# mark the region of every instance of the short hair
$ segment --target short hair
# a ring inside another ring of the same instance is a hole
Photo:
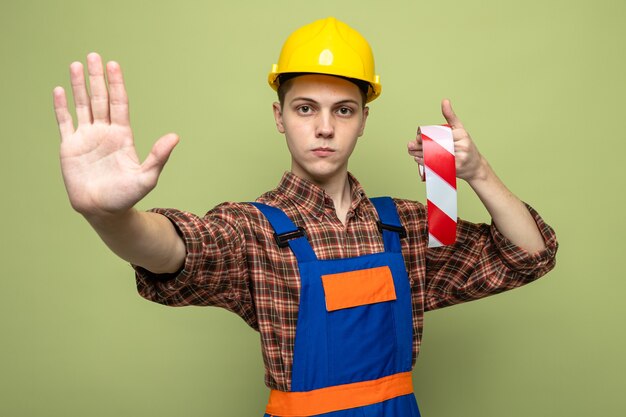
[[[289,81],[299,76],[306,75],[317,74],[315,73],[286,73],[278,75],[278,87],[277,91],[278,97],[279,102],[282,108],[284,101],[285,96],[288,90]],[[362,107],[365,107],[368,93],[371,88],[371,84],[365,81],[342,76],[335,75],[329,74],[321,74],[324,75],[331,75],[340,78],[344,79],[354,84],[358,87],[361,94],[362,100]]]

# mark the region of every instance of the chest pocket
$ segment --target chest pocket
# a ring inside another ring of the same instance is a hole
[[[396,296],[392,274],[388,266],[378,267],[326,275],[321,276],[324,289],[327,311],[330,312],[342,309],[388,301],[395,300]]]

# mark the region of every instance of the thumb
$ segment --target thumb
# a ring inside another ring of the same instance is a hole
[[[166,135],[165,135],[158,139],[153,146],[150,153],[142,164],[142,168],[144,172],[154,171],[154,174],[159,175],[168,160],[171,153],[179,141],[178,135],[171,133]]]
[[[442,113],[444,117],[452,129],[463,128],[463,125],[453,110],[449,99],[443,99],[441,105]]]

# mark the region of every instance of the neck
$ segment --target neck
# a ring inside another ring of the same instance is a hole
[[[320,185],[329,196],[330,196],[334,203],[335,209],[339,215],[339,213],[346,213],[349,209],[351,205],[351,192],[349,180],[346,174],[342,182],[338,182],[333,184],[328,184],[328,186]],[[343,222],[343,217],[339,216],[342,222]]]

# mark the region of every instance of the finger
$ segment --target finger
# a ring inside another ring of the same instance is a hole
[[[176,146],[179,141],[179,137],[175,134],[167,134],[159,139],[153,146],[150,153],[142,165],[142,170],[147,174],[158,176],[162,170],[175,146]]]
[[[419,126],[416,133],[416,139],[413,141],[408,142],[407,146],[409,150],[409,151],[416,150],[421,150],[422,148],[422,144],[421,129]]]
[[[109,86],[110,97],[109,98],[111,122],[125,126],[130,126],[128,103],[128,99],[120,65],[116,62],[112,61],[107,63],[107,75]]]
[[[423,160],[423,153],[410,153],[410,157],[411,155],[417,162],[418,158],[420,161]]]
[[[87,57],[87,61],[91,94],[91,105],[94,123],[95,121],[109,123],[109,106],[108,95],[101,57],[96,53],[90,53]]]
[[[408,154],[414,157],[418,157],[422,158],[423,156],[423,152],[421,151],[409,151]]]
[[[420,142],[414,141],[410,141],[409,143],[408,141],[407,148],[409,152],[411,152],[422,151],[423,147],[422,143]]]
[[[419,157],[420,160],[424,159],[423,158],[423,148],[421,142],[419,144],[415,141],[412,141],[407,143],[407,151],[410,156],[414,157],[417,162]]]
[[[65,140],[74,133],[74,128],[72,118],[67,105],[67,101],[64,89],[61,87],[56,87],[53,91],[53,99],[56,118],[61,136],[61,140]]]
[[[92,122],[91,106],[89,96],[87,92],[83,69],[83,65],[79,62],[73,62],[70,66],[70,76],[74,101],[75,105],[78,124],[88,124]]]
[[[441,107],[443,116],[451,127],[453,129],[463,128],[463,125],[453,110],[449,99],[443,99]]]

